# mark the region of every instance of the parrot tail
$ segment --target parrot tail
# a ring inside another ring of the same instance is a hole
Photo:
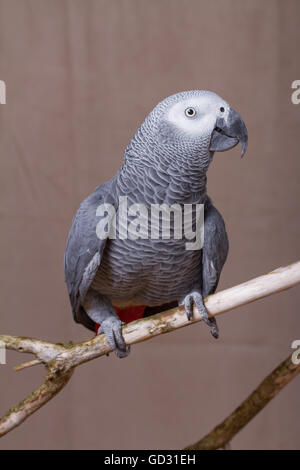
[[[159,306],[151,307],[142,305],[140,306],[132,306],[124,308],[119,308],[114,306],[114,308],[121,321],[125,323],[129,323],[135,320],[145,317],[151,316],[166,310],[177,307],[178,304],[177,301],[175,301]],[[97,336],[100,325],[101,324],[95,323],[95,335]]]

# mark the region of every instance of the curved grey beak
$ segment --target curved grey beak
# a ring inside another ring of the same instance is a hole
[[[218,117],[216,122],[216,126],[212,134],[210,146],[210,151],[225,151],[236,146],[240,141],[241,145],[241,157],[243,157],[246,151],[248,142],[248,136],[247,129],[244,122],[237,112],[231,108],[230,109],[226,119],[222,117]]]

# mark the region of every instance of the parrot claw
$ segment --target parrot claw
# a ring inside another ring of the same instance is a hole
[[[130,352],[130,346],[126,346],[122,333],[122,327],[125,323],[118,318],[115,318],[114,316],[110,316],[102,321],[100,326],[98,330],[98,335],[104,333],[106,337],[108,343],[111,348],[119,358],[127,357]]]
[[[185,308],[186,314],[189,321],[191,321],[193,312],[193,306],[195,305],[203,321],[210,327],[210,331],[213,337],[217,339],[219,336],[219,332],[216,320],[214,317],[209,318],[205,305],[204,306],[202,295],[198,292],[194,292],[187,295],[184,300],[183,304]]]

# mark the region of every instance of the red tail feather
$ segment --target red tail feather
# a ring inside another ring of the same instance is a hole
[[[115,310],[120,320],[126,323],[129,323],[133,321],[143,317],[146,306],[141,305],[143,306],[132,306],[124,308],[122,308],[114,307]],[[100,325],[100,324],[96,323],[95,324],[95,333],[97,336]]]

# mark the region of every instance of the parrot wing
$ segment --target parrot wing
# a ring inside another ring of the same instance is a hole
[[[202,254],[202,293],[203,297],[214,293],[217,287],[222,269],[227,257],[229,247],[227,234],[224,221],[221,215],[208,198],[208,204],[205,205],[204,220],[204,242]]]
[[[100,265],[102,255],[106,245],[107,239],[102,240],[98,238],[96,231],[97,224],[99,220],[96,216],[96,212],[99,205],[104,203],[111,203],[117,211],[117,197],[114,198],[115,192],[116,176],[111,180],[98,186],[81,204],[73,219],[71,229],[68,238],[64,257],[65,279],[71,303],[74,320],[92,330],[94,329],[94,322],[87,315],[82,306],[82,303]]]

